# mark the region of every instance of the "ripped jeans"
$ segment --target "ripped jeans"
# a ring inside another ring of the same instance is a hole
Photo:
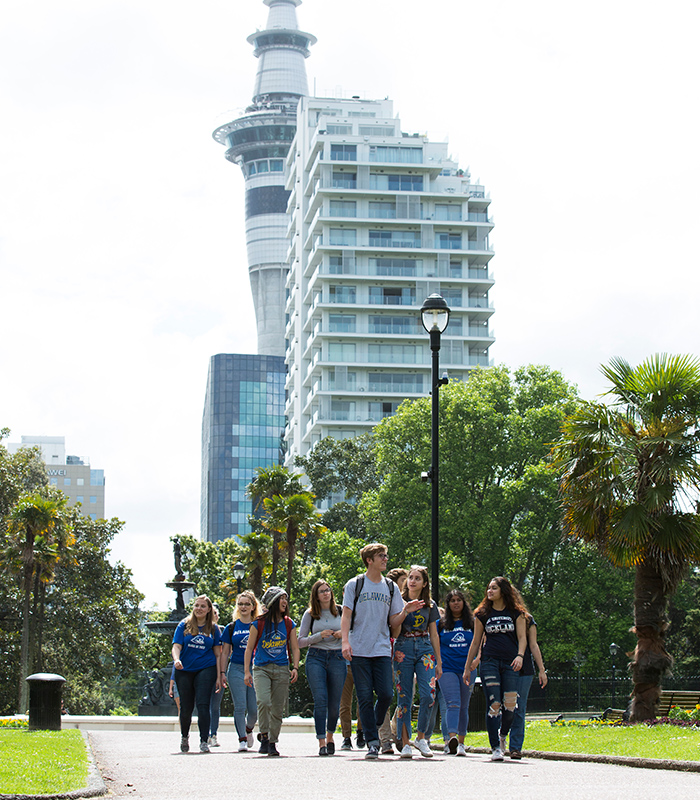
[[[435,670],[435,658],[429,637],[408,638],[401,636],[394,643],[394,672],[397,691],[397,739],[401,740],[404,727],[411,739],[411,709],[413,697],[413,679],[415,675],[420,697],[419,711],[417,725],[418,732],[425,733],[428,729],[430,713],[435,700],[436,685]]]
[[[480,666],[480,673],[483,690],[486,698],[487,708],[486,722],[490,746],[493,749],[499,746],[499,736],[507,736],[513,722],[514,714],[517,704],[519,682],[519,675],[510,665],[510,661],[499,659],[483,659]]]

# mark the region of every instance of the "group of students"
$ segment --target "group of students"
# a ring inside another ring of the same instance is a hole
[[[401,758],[411,758],[415,749],[425,758],[434,756],[429,743],[439,704],[446,754],[465,755],[464,740],[467,729],[471,694],[478,665],[487,702],[487,727],[493,761],[503,761],[510,732],[510,758],[520,759],[524,738],[525,708],[536,662],[541,686],[546,685],[547,677],[537,641],[536,626],[519,593],[505,577],[491,579],[484,599],[473,614],[464,593],[456,588],[448,593],[443,611],[431,600],[429,576],[424,566],[393,570],[385,576],[388,558],[387,546],[373,542],[359,552],[366,571],[346,583],[340,609],[329,584],[321,579],[312,586],[310,602],[298,628],[288,615],[289,599],[283,588],[271,586],[262,597],[262,614],[254,593],[245,590],[238,596],[232,622],[222,630],[216,624],[214,607],[206,596],[197,597],[191,614],[177,626],[173,639],[174,680],[180,699],[181,751],[188,752],[192,711],[197,705],[201,752],[218,743],[212,733],[212,709],[219,709],[221,692],[228,686],[234,703],[234,719],[241,752],[254,748],[253,727],[258,723],[259,752],[275,757],[290,684],[297,682],[301,648],[308,648],[305,669],[314,702],[314,722],[320,757],[336,753],[334,738],[343,697],[346,709],[353,684],[357,696],[359,740],[367,745],[366,759],[394,753],[395,742]],[[415,740],[411,743],[411,711],[416,687],[420,698]],[[348,724],[344,719],[342,749],[352,749]],[[396,687],[395,731],[388,715]]]

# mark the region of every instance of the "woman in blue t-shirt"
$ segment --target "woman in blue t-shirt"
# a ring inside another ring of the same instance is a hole
[[[527,644],[526,635],[526,611],[519,594],[505,577],[497,576],[490,581],[484,599],[474,613],[474,635],[463,673],[464,682],[470,686],[473,665],[485,635],[485,641],[481,655],[480,675],[488,707],[486,720],[493,761],[502,761],[506,748],[506,739],[512,724],[518,698],[519,674],[522,667]]]
[[[397,738],[401,737],[401,758],[412,758],[412,750],[410,742],[411,726],[411,708],[413,693],[413,679],[415,675],[420,697],[415,746],[424,757],[433,757],[425,736],[429,721],[430,712],[435,700],[436,680],[442,676],[441,658],[436,623],[439,618],[438,608],[431,599],[428,573],[426,567],[414,565],[410,570],[402,594],[408,608],[412,602],[422,601],[420,607],[407,613],[406,607],[402,613],[404,620],[391,628],[394,639],[394,670],[397,693]]]
[[[465,683],[462,678],[470,646],[473,639],[473,615],[469,604],[463,592],[458,589],[452,589],[445,598],[445,616],[438,624],[443,673],[438,683],[446,704],[446,723],[448,734],[445,751],[453,755],[466,756],[464,741],[468,726],[468,716],[471,693],[475,678],[478,658],[472,665],[472,671],[469,684]]]
[[[225,675],[234,705],[234,720],[239,740],[238,752],[243,752],[254,746],[253,729],[257,720],[257,702],[254,688],[244,683],[244,657],[249,637],[249,630],[253,621],[259,614],[258,600],[252,591],[246,590],[238,595],[232,622],[226,626],[222,635],[222,663],[220,668]]]
[[[294,623],[288,615],[289,603],[286,592],[280,587],[270,587],[263,596],[262,602],[267,612],[251,626],[249,638],[244,657],[244,679],[247,686],[254,686],[257,699],[261,745],[260,752],[272,756],[280,755],[276,747],[289,691],[289,684],[297,682],[300,653]],[[293,660],[293,669],[289,670],[289,655]],[[254,667],[251,673],[251,660]]]
[[[175,680],[180,697],[181,752],[189,752],[189,733],[193,709],[196,702],[198,712],[198,725],[200,737],[200,751],[206,753],[211,752],[208,743],[210,720],[210,703],[212,691],[221,689],[217,666],[220,655],[220,631],[214,620],[212,603],[205,594],[195,599],[192,613],[184,620],[179,623],[173,636],[172,654],[175,671]]]

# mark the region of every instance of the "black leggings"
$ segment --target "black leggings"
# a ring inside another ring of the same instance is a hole
[[[186,738],[189,734],[193,709],[196,703],[198,714],[198,725],[200,736],[200,741],[204,742],[208,741],[210,722],[210,700],[216,682],[217,674],[216,664],[197,671],[175,670],[175,680],[180,697],[180,727],[182,736]]]

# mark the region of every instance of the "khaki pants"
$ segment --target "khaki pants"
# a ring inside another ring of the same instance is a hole
[[[271,664],[253,666],[253,678],[258,710],[258,723],[260,732],[268,734],[270,742],[274,743],[278,742],[286,703],[289,695],[290,675],[289,667],[285,665]]]
[[[343,738],[350,738],[352,733],[352,698],[354,686],[353,678],[351,669],[348,669],[340,702],[339,713],[341,728]],[[357,730],[361,731],[361,725],[358,712],[357,723]]]

